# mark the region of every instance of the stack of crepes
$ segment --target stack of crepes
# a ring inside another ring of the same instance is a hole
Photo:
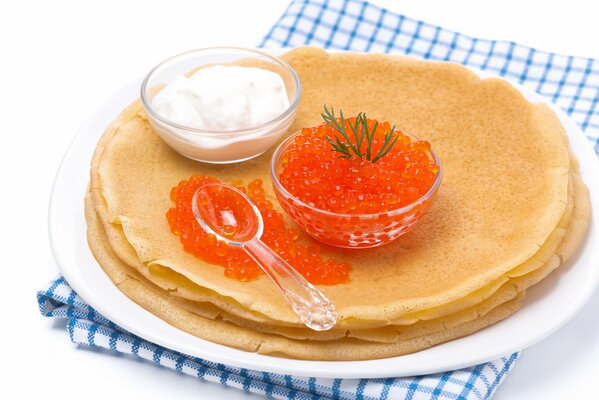
[[[403,130],[430,141],[442,163],[444,178],[434,205],[414,230],[390,244],[371,250],[342,250],[323,246],[324,256],[352,263],[349,283],[318,287],[335,303],[341,319],[331,331],[316,332],[304,327],[265,275],[246,283],[225,277],[221,266],[209,264],[185,252],[177,236],[170,231],[165,214],[171,206],[170,189],[194,174],[210,175],[222,181],[246,184],[261,177],[268,197],[282,213],[270,185],[269,166],[271,153],[236,165],[212,165],[191,161],[173,151],[153,132],[139,101],[129,106],[107,130],[98,144],[92,163],[90,189],[85,201],[89,244],[97,260],[119,289],[134,301],[177,328],[207,340],[248,351],[302,359],[335,360],[375,359],[410,353],[478,331],[511,315],[520,308],[526,291],[566,261],[583,240],[589,217],[589,195],[577,172],[577,163],[569,150],[563,127],[548,106],[527,102],[519,92],[502,79],[481,79],[460,65],[384,55],[332,54],[313,48],[299,48],[281,56],[297,71],[303,83],[303,95],[292,131],[320,123],[323,104],[335,105],[349,115],[362,111],[375,118],[395,123]],[[294,224],[285,216],[288,226]]]

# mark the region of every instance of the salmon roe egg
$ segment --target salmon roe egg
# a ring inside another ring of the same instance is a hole
[[[197,175],[181,182],[170,190],[170,198],[176,204],[166,212],[166,217],[172,233],[179,237],[185,251],[209,263],[223,265],[225,277],[246,281],[257,278],[263,272],[258,266],[242,249],[231,247],[217,240],[215,236],[204,231],[194,217],[191,205],[193,195],[197,189],[206,184],[219,182],[216,178],[204,175]],[[266,199],[261,179],[255,179],[247,187],[237,187],[253,201],[258,208],[264,221],[264,231],[260,239],[288,262],[311,283],[332,285],[349,281],[350,263],[326,259],[321,254],[321,247],[315,244],[306,245],[298,242],[299,232],[295,229],[286,228],[282,214],[273,209],[273,204]]]
[[[430,142],[413,138],[400,131],[395,131],[394,135],[400,135],[392,148],[383,156],[374,163],[362,157],[341,158],[342,154],[333,150],[327,139],[334,141],[338,138],[341,142],[348,143],[339,132],[324,123],[318,126],[302,129],[295,139],[282,154],[281,170],[278,176],[281,185],[292,195],[312,207],[338,213],[349,214],[364,214],[390,211],[411,204],[426,194],[434,184],[440,168],[432,156]],[[378,123],[373,136],[371,151],[372,160],[384,144],[385,136],[392,129],[388,122]],[[354,118],[345,119],[346,130],[353,145],[355,142],[349,126],[355,122]],[[376,120],[368,119],[368,128],[371,132],[375,127]],[[366,154],[367,143],[364,139],[360,149],[362,154]]]

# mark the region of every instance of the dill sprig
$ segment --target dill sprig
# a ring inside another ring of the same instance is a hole
[[[342,111],[339,112],[339,120],[335,116],[335,112],[333,106],[329,109],[325,104],[324,111],[321,115],[325,124],[332,128],[341,134],[343,141],[337,136],[333,139],[325,137],[326,141],[331,145],[333,151],[340,153],[340,158],[349,158],[356,156],[361,160],[365,159],[374,163],[376,162],[388,153],[400,136],[394,134],[396,126],[394,125],[385,135],[382,146],[374,157],[372,154],[372,145],[378,125],[378,120],[374,123],[372,129],[369,129],[367,117],[365,113],[361,112],[355,117],[354,122],[348,122],[349,129],[353,137],[352,141],[346,128],[346,121]],[[364,141],[366,141],[365,152],[362,151]]]

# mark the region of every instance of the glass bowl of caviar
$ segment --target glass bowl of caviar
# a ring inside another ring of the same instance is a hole
[[[441,163],[428,142],[394,128],[388,123],[370,119],[361,113],[352,118],[335,118],[333,113],[329,113],[329,118],[321,125],[300,130],[283,141],[274,152],[271,162],[271,176],[275,194],[282,207],[299,227],[317,240],[335,246],[346,248],[371,248],[386,244],[409,232],[423,217],[432,204],[442,180]]]
[[[302,90],[300,78],[292,67],[284,60],[261,51],[251,49],[231,47],[214,47],[189,51],[172,57],[160,63],[147,74],[141,85],[141,100],[149,122],[156,133],[173,149],[184,156],[197,161],[218,164],[240,162],[259,156],[273,146],[284,135],[295,118]]]

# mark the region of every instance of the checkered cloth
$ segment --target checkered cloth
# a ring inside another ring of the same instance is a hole
[[[219,383],[246,391],[280,399],[310,400],[321,399],[361,399],[365,400],[386,399],[488,399],[510,371],[518,357],[517,353],[495,361],[469,368],[445,373],[406,378],[372,379],[331,379],[296,377],[232,367],[179,353],[152,343],[128,332],[99,314],[72,290],[64,278],[60,277],[37,294],[40,312],[47,317],[68,319],[67,327],[72,343],[108,349],[113,351],[132,355],[204,380]]]
[[[585,132],[599,154],[599,117],[596,110],[599,99],[599,64],[596,60],[563,56],[539,51],[512,43],[476,39],[389,12],[376,6],[357,0],[297,0],[292,2],[285,13],[260,44],[266,47],[293,47],[303,45],[313,45],[329,48],[361,51],[402,53],[428,59],[453,61],[495,73],[531,88],[563,108]],[[74,343],[105,348],[114,351],[133,355],[202,379],[281,399],[489,399],[511,369],[518,357],[518,352],[498,360],[462,370],[409,378],[365,379],[361,380],[305,378],[235,368],[182,354],[153,344],[126,331],[99,314],[74,292],[62,276],[37,294],[40,311],[45,317],[68,318],[68,333]]]

